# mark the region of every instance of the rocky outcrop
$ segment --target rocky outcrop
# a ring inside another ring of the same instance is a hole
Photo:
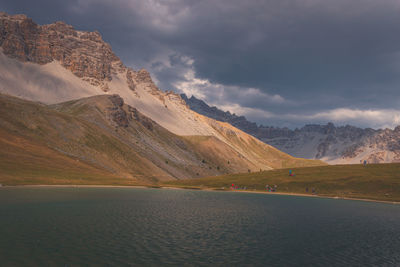
[[[52,24],[40,26],[27,17],[23,15],[10,16],[4,13],[0,13],[0,44],[4,54],[22,61],[27,61],[41,64],[45,64],[57,59],[63,66],[71,71],[77,76],[85,79],[95,85],[100,85],[105,81],[110,81],[112,77],[112,72],[124,70],[123,64],[119,59],[112,51],[110,45],[103,41],[99,32],[90,32],[76,31],[73,27],[62,22],[57,22]]]
[[[136,76],[135,78],[138,82],[143,83],[153,83],[152,79],[151,78],[150,74],[147,70],[143,69],[139,70],[136,74]]]
[[[123,108],[124,102],[122,98],[118,95],[111,95],[110,98],[112,105],[112,106],[107,109],[109,116],[114,123],[116,123],[117,126],[121,127],[125,127],[125,128],[129,126],[129,119],[130,119],[127,113]]]
[[[134,93],[136,89],[136,83],[134,79],[135,77],[135,72],[133,70],[129,69],[128,69],[126,73],[126,75],[128,86]]]
[[[111,120],[116,128],[121,127],[127,128],[132,120],[135,120],[141,124],[146,128],[151,131],[153,130],[153,126],[154,122],[150,119],[146,117],[139,113],[137,109],[133,107],[128,105],[124,105],[124,100],[120,96],[115,94],[116,95],[109,96],[110,101],[113,105],[107,108],[108,116]]]
[[[155,124],[155,122],[150,119],[151,118],[146,117],[139,113],[137,109],[130,106],[129,107],[129,111],[132,117],[133,118],[140,123],[146,128],[150,131],[153,131],[153,128]]]
[[[46,25],[38,25],[25,15],[10,15],[0,12],[0,46],[4,54],[10,57],[25,62],[30,62],[40,64],[46,64],[55,60],[59,61],[61,65],[79,77],[93,85],[98,86],[104,91],[109,91],[108,82],[112,80],[113,74],[122,73],[126,72],[126,76],[129,88],[134,91],[138,83],[149,83],[149,88],[153,91],[160,91],[154,84],[148,71],[143,69],[137,72],[124,66],[120,59],[113,52],[110,45],[103,40],[99,32],[88,32],[75,30],[72,26],[62,22],[58,22]]]

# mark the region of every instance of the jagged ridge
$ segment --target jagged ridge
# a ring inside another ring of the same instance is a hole
[[[365,160],[371,163],[379,163],[400,162],[400,125],[393,130],[387,129],[382,129],[376,130],[369,128],[364,129],[348,125],[337,127],[332,123],[321,125],[311,124],[298,129],[292,130],[287,128],[283,128],[260,125],[249,121],[243,116],[238,116],[229,112],[225,112],[215,107],[211,107],[201,100],[193,96],[189,98],[183,94],[181,96],[192,110],[217,120],[227,122],[261,140],[281,150],[294,156],[315,159],[321,159],[331,163],[358,163]]]

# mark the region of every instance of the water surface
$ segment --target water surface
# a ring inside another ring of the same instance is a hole
[[[178,265],[251,266],[393,266],[400,265],[400,205],[357,201],[257,194],[160,189],[110,188],[0,188],[0,266],[79,266],[83,265],[152,266]]]

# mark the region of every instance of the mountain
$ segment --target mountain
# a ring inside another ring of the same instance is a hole
[[[53,105],[46,105],[0,94],[0,113],[1,139],[2,149],[7,145],[11,148],[3,151],[1,156],[3,164],[11,159],[15,162],[22,162],[18,159],[25,157],[26,151],[16,149],[20,143],[20,149],[34,145],[38,148],[26,165],[37,165],[45,156],[41,155],[43,147],[54,158],[71,158],[65,163],[72,161],[85,165],[84,170],[91,174],[94,168],[104,175],[119,177],[124,177],[127,181],[139,183],[204,176],[212,176],[223,173],[245,172],[254,166],[224,143],[214,137],[200,137],[196,136],[184,137],[173,134],[142,114],[136,109],[124,103],[123,99],[116,95],[100,95],[61,103]],[[22,176],[31,175],[18,165],[12,168],[8,165],[8,171],[16,172],[23,170]],[[21,141],[9,143],[9,139],[17,139]],[[42,164],[41,169],[50,167]],[[3,168],[1,176],[7,173]]]
[[[13,112],[3,111],[8,115],[2,117],[4,128],[12,136],[14,128],[28,142],[37,142],[64,155],[77,159],[115,175],[137,180],[141,177],[147,181],[213,175],[222,173],[243,172],[295,166],[321,165],[321,162],[294,158],[262,142],[229,124],[212,119],[190,110],[180,96],[172,92],[163,92],[154,84],[148,71],[142,69],[137,71],[125,66],[112,51],[110,45],[104,42],[98,32],[76,31],[73,27],[62,22],[40,26],[24,15],[11,15],[0,13],[0,90],[4,104],[14,102]],[[39,121],[31,127],[27,114],[32,115],[32,119]],[[35,108],[25,111],[25,107],[39,107],[43,112],[34,112]],[[38,132],[24,132],[29,127],[42,130]],[[75,122],[70,125],[66,122],[58,123],[63,120]],[[10,96],[15,96],[22,99],[15,99]],[[19,124],[13,125],[12,120]]]
[[[192,96],[189,98],[184,94],[180,94],[181,97],[189,107],[192,110],[198,112],[198,113],[222,122],[227,122],[236,127],[254,136],[257,132],[259,128],[257,124],[253,122],[248,121],[244,116],[238,116],[227,111],[223,111],[214,106],[212,107],[210,106],[202,100],[198,99],[194,96]]]
[[[370,128],[364,129],[348,125],[337,127],[330,123],[326,125],[307,125],[299,129],[292,130],[287,128],[272,127],[260,125],[259,127],[255,122],[250,122],[243,116],[238,116],[229,112],[222,111],[215,107],[211,107],[203,101],[198,99],[193,96],[189,98],[183,94],[181,96],[192,110],[220,121],[227,122],[264,142],[269,144],[293,156],[311,159],[319,159],[332,164],[353,164],[362,162],[365,160],[371,163],[383,163],[400,162],[400,125],[393,130],[387,129],[374,130]]]

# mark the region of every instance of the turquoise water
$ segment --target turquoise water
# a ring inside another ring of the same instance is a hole
[[[168,265],[221,266],[400,266],[400,205],[356,201],[256,194],[158,189],[111,188],[0,188],[0,266],[164,266]]]

